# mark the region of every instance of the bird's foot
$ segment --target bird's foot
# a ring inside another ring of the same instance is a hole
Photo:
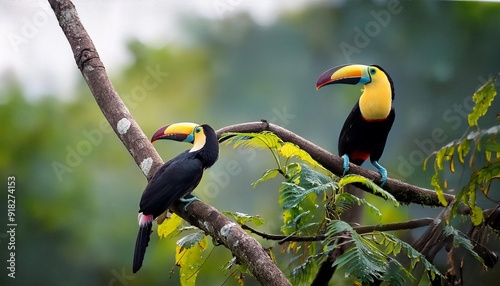
[[[349,156],[346,154],[345,153],[342,157],[343,161],[343,175],[341,176],[345,176],[347,172],[349,169]]]
[[[378,171],[381,175],[381,182],[380,186],[383,187],[385,184],[387,180],[387,170],[382,166],[377,162],[379,161],[372,161],[372,164],[376,167]]]
[[[187,211],[187,208],[192,202],[197,201],[201,201],[200,199],[195,196],[189,194],[185,196],[180,198],[179,200],[184,203],[186,203],[186,204],[183,208],[184,211]]]

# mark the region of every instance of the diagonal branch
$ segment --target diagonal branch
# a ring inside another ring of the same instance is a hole
[[[98,105],[115,132],[131,155],[149,180],[163,163],[161,158],[133,118],[114,88],[108,77],[94,45],[79,19],[75,7],[70,0],[48,0],[72,49],[76,63],[88,85]],[[185,213],[177,204],[173,208],[177,213],[194,226],[198,227],[226,246],[250,271],[262,285],[291,285],[285,276],[272,260],[259,243],[238,226],[214,208],[201,202],[194,202]]]
[[[252,122],[232,125],[220,129],[216,132],[219,137],[224,133],[231,132],[241,132],[245,133],[269,131],[274,133],[285,142],[290,142],[295,144],[310,154],[312,158],[336,175],[341,176],[343,173],[343,159],[331,153],[298,135],[284,128],[266,121]],[[431,206],[443,206],[439,201],[435,191],[416,186],[394,179],[388,178],[386,183],[384,189],[393,195],[400,203],[407,204],[413,203]],[[358,174],[363,176],[376,182],[380,180],[380,175],[376,172],[366,169],[351,163],[348,173]],[[450,203],[454,200],[454,195],[444,194],[446,200]],[[369,188],[361,185],[356,185],[357,187],[369,192],[371,192]]]

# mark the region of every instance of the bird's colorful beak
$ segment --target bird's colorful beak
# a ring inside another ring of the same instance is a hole
[[[199,124],[187,122],[183,122],[181,123],[177,123],[168,125],[163,127],[156,131],[151,140],[151,142],[161,139],[175,140],[176,141],[192,143],[194,142],[194,131]]]
[[[320,89],[322,87],[326,85],[333,84],[352,84],[352,85],[369,83],[371,80],[369,69],[371,67],[364,65],[356,65],[343,65],[332,68],[324,72],[318,79],[316,85],[316,89]]]

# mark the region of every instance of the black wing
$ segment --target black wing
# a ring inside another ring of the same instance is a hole
[[[362,118],[361,113],[359,106],[359,100],[353,108],[346,119],[340,133],[339,137],[338,148],[338,152],[339,156],[346,154],[350,155],[353,150],[357,149],[356,143],[357,145],[359,142],[357,132],[363,123],[361,122]]]
[[[395,111],[394,106],[391,110],[389,115],[385,121],[377,122],[378,126],[376,129],[377,131],[373,136],[377,138],[374,140],[375,144],[374,144],[370,159],[373,161],[378,161],[380,158],[385,148],[386,142],[390,131],[394,122],[395,118]]]
[[[142,195],[140,203],[140,212],[146,215],[152,214],[155,218],[161,214],[177,200],[193,190],[199,183],[202,177],[203,171],[203,167],[201,161],[188,152],[185,152],[176,157],[164,164],[150,181]]]

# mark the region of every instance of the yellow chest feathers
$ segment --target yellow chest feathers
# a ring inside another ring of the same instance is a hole
[[[369,84],[365,84],[364,91],[359,100],[359,106],[363,117],[368,120],[382,120],[386,118],[389,114],[391,110],[392,104],[392,94],[390,84],[388,80],[387,81],[381,80],[383,81],[373,81]]]

